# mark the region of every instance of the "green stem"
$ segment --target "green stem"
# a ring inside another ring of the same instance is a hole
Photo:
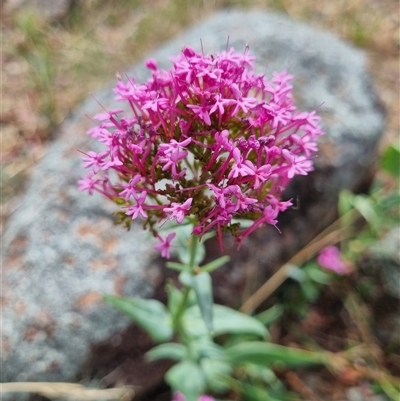
[[[192,235],[189,240],[190,242],[190,261],[189,266],[192,274],[195,267],[195,260],[197,248],[198,248],[199,238],[197,235]]]
[[[184,312],[185,311],[189,293],[191,288],[185,287],[184,294],[183,292],[183,297],[180,304],[176,314],[175,315],[173,319],[173,326],[178,333],[181,331],[181,318]]]

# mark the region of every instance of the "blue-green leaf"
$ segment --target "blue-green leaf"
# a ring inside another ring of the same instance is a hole
[[[230,257],[225,255],[201,267],[202,271],[209,272],[209,273],[217,269],[227,263],[230,259]]]
[[[150,336],[157,342],[164,342],[170,340],[173,334],[173,331],[170,314],[164,304],[156,300],[135,298],[126,298],[108,295],[104,295],[105,301],[127,315],[140,326],[147,331]]]
[[[199,396],[205,391],[206,383],[203,371],[195,362],[185,360],[173,366],[166,374],[165,378],[167,383],[169,384],[173,391],[180,391],[185,397],[185,401],[198,401]]]
[[[209,273],[205,272],[201,272],[193,277],[193,285],[192,287],[196,295],[199,307],[203,318],[207,328],[211,333],[213,329],[213,294],[211,277]]]
[[[191,272],[187,271],[184,271],[179,274],[179,280],[185,287],[192,288],[193,286],[193,275]]]
[[[212,358],[222,359],[225,357],[225,353],[224,348],[217,344],[209,337],[199,337],[201,338],[192,339],[190,342],[190,351],[192,356],[196,359],[200,359],[205,357]]]
[[[299,267],[295,265],[291,265],[288,270],[288,277],[299,282],[301,282],[308,279],[307,278],[307,277],[303,270]]]
[[[268,331],[260,321],[255,318],[224,306],[214,304],[213,309],[213,330],[212,335],[217,336],[223,334],[250,334],[259,336],[263,338],[268,337]],[[206,335],[208,331],[201,316],[200,310],[196,305],[186,310],[183,319],[183,323],[188,334],[193,337],[197,337]]]
[[[266,342],[243,342],[226,349],[226,353],[228,360],[234,365],[239,365],[245,363],[252,363],[264,366],[278,363],[282,363],[288,366],[303,366],[321,364],[327,363],[329,359],[328,353],[307,351],[283,346]]]
[[[332,280],[332,275],[323,271],[319,266],[315,264],[311,264],[304,268],[305,273],[306,273],[311,280],[320,284],[326,285],[330,283]]]
[[[243,401],[282,401],[282,399],[273,398],[268,394],[267,390],[259,385],[255,384],[247,383],[240,383],[239,381],[239,386],[242,392],[243,396]]]
[[[149,361],[163,359],[170,359],[174,360],[179,361],[187,356],[187,349],[184,345],[176,343],[165,343],[167,344],[162,344],[155,347],[150,350],[146,355]]]
[[[204,358],[201,361],[201,366],[208,386],[211,390],[222,393],[222,392],[226,392],[229,388],[228,380],[232,372],[231,366],[226,362],[220,359]]]
[[[217,335],[228,333],[235,334],[251,334],[265,338],[268,336],[268,332],[266,328],[258,319],[225,306],[219,305],[214,305],[214,334]]]
[[[178,311],[183,299],[183,295],[181,291],[174,286],[173,284],[169,283],[166,285],[166,289],[168,296],[168,309],[173,317],[174,316],[175,316]]]
[[[284,307],[283,306],[279,304],[275,304],[275,305],[268,309],[255,316],[254,317],[261,322],[266,326],[268,326],[271,324],[282,315],[284,311]]]
[[[187,266],[183,264],[175,262],[166,262],[166,267],[171,269],[174,270],[179,271],[179,272],[187,270]]]

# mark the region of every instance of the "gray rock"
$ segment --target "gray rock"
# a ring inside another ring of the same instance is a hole
[[[99,112],[99,105],[89,98],[61,127],[58,137],[36,169],[19,208],[8,221],[3,240],[3,295],[2,354],[3,362],[2,381],[33,380],[74,381],[90,354],[90,346],[108,338],[128,326],[128,321],[99,301],[99,292],[150,297],[158,272],[149,268],[153,254],[151,243],[136,225],[130,233],[112,225],[111,211],[116,209],[98,196],[91,197],[77,192],[76,181],[83,173],[77,149],[90,149],[94,145],[88,143],[84,133],[90,124],[85,116]],[[318,108],[327,132],[321,143],[321,149],[315,173],[293,183],[290,194],[303,196],[299,211],[290,213],[283,219],[281,236],[273,229],[256,235],[253,243],[248,244],[256,261],[255,266],[265,269],[281,258],[286,258],[333,218],[338,193],[342,188],[358,189],[368,178],[384,123],[384,115],[378,104],[367,73],[363,53],[329,34],[292,21],[282,16],[260,12],[225,11],[196,26],[150,55],[167,68],[170,56],[178,53],[186,44],[199,49],[201,40],[206,53],[224,49],[229,36],[229,45],[240,51],[247,43],[258,60],[257,68],[270,76],[274,70],[286,69],[295,75],[295,86],[299,109],[310,110]],[[113,105],[113,92],[108,89],[94,95],[107,108]],[[138,81],[145,79],[147,72],[141,65],[131,71]]]
[[[110,293],[140,296],[150,296],[153,287],[150,268],[145,270],[152,256],[152,241],[137,226],[129,232],[113,225],[112,215],[113,207],[97,195],[90,197],[78,192],[76,182],[83,173],[80,164],[80,155],[77,150],[84,147],[84,110],[96,108],[97,103],[88,103],[61,127],[61,138],[52,145],[32,176],[30,185],[19,208],[10,219],[3,238],[4,249],[2,299],[3,314],[2,321],[2,356],[3,362],[2,381],[51,380],[73,380],[87,357],[91,344],[102,340],[128,325],[128,320],[104,305],[101,299],[101,293]]]

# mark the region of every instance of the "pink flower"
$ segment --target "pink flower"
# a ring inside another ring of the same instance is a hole
[[[172,401],[185,401],[185,398],[182,393],[178,392],[175,392],[174,395],[174,397]],[[199,401],[214,401],[216,400],[212,397],[207,395],[201,395],[198,400]]]
[[[162,257],[164,257],[168,259],[170,258],[170,249],[171,243],[174,238],[176,235],[176,233],[170,233],[165,240],[160,236],[159,237],[160,243],[154,246],[154,249],[160,252],[161,252]]]
[[[341,260],[341,256],[340,251],[337,247],[333,246],[328,246],[321,251],[317,259],[317,261],[321,267],[332,271],[338,274],[343,275],[349,273],[349,267]]]
[[[254,167],[253,163],[251,161],[247,160],[243,160],[243,156],[242,158],[239,148],[234,148],[233,153],[234,163],[230,172],[227,179],[239,177],[238,176],[238,175],[242,176],[253,175],[255,174]]]
[[[97,185],[101,182],[100,180],[93,177],[93,174],[89,174],[84,178],[78,181],[78,190],[83,191],[87,190],[90,195],[92,195],[95,190],[97,189]]]
[[[129,207],[128,212],[127,210],[126,215],[131,216],[132,216],[132,220],[136,219],[137,218],[139,214],[144,218],[148,218],[146,213],[142,207],[146,199],[147,195],[146,191],[144,191],[138,196],[135,194],[133,195],[136,201],[136,204]]]
[[[181,224],[185,216],[186,212],[190,209],[192,202],[193,198],[189,198],[182,204],[177,203],[173,202],[170,207],[166,208],[164,208],[164,212],[168,213],[172,214],[166,219],[171,221],[174,217],[178,223]]]
[[[120,79],[114,89],[116,101],[124,103],[124,108],[105,111],[94,116],[98,124],[87,132],[105,149],[85,152],[84,167],[90,169],[90,175],[79,181],[79,188],[91,194],[96,191],[116,202],[125,214],[121,220],[127,222],[141,216],[157,238],[160,222],[175,219],[180,225],[189,215],[196,226],[195,232],[202,236],[207,230],[215,230],[221,245],[223,233],[231,231],[240,243],[256,228],[265,224],[277,225],[278,215],[290,206],[291,202],[281,198],[286,185],[297,175],[307,175],[313,168],[313,161],[317,146],[317,138],[323,134],[316,112],[297,112],[293,100],[291,81],[293,77],[286,72],[274,73],[270,80],[264,75],[255,73],[253,65],[254,59],[247,46],[242,53],[232,49],[211,55],[186,47],[173,61],[172,68],[162,71],[152,58],[145,63],[152,75],[146,82],[140,83],[131,78],[124,82]],[[253,222],[250,227],[242,231],[237,226],[236,219]]]

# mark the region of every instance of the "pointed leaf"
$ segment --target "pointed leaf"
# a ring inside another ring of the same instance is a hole
[[[207,328],[211,332],[213,329],[213,294],[211,277],[209,273],[205,272],[201,272],[200,274],[193,276],[193,289],[196,295],[199,307],[203,318]]]
[[[269,326],[271,324],[282,315],[284,311],[284,307],[283,306],[279,304],[275,304],[275,305],[263,312],[255,316],[254,317],[265,325],[265,326]]]
[[[328,360],[328,353],[307,351],[265,342],[243,342],[226,349],[226,354],[230,362],[235,365],[239,365],[245,363],[252,363],[264,366],[276,363],[282,363],[288,366],[302,366],[320,364],[325,364]]]
[[[147,331],[150,336],[156,341],[161,342],[167,341],[172,338],[173,332],[170,315],[164,304],[156,300],[135,298],[126,298],[108,295],[104,295],[105,301],[127,315],[140,326]]]
[[[182,272],[181,271],[187,270],[187,266],[183,264],[175,262],[167,262],[166,265],[166,267],[171,269]]]
[[[400,145],[396,144],[398,145],[392,145],[390,146],[385,150],[381,159],[381,165],[383,169],[394,176],[398,178],[400,178]]]
[[[354,194],[350,191],[345,189],[340,192],[338,203],[338,209],[340,216],[343,216],[351,210],[353,209],[353,204]]]
[[[235,334],[251,334],[266,338],[268,335],[268,331],[264,325],[257,319],[253,317],[222,305],[214,305],[214,334],[217,335],[228,333]]]
[[[354,206],[357,210],[365,219],[371,226],[373,228],[377,228],[379,225],[379,218],[375,210],[374,203],[371,198],[360,195],[356,195],[354,198]]]
[[[223,256],[201,267],[202,271],[209,272],[209,273],[217,269],[222,266],[228,262],[229,262],[230,258],[229,256]]]
[[[174,316],[175,316],[177,312],[178,311],[183,299],[183,295],[182,292],[169,282],[166,286],[166,290],[168,295],[168,309],[173,317]]]
[[[239,386],[242,392],[243,396],[243,401],[283,401],[272,397],[268,394],[266,389],[256,384],[244,383],[239,383]]]
[[[192,273],[188,271],[184,271],[179,274],[179,280],[184,286],[189,288],[193,288],[193,279],[194,277]]]
[[[325,285],[329,284],[332,280],[332,275],[324,271],[316,264],[312,264],[304,268],[305,273],[309,276],[310,279],[317,283]]]
[[[253,334],[264,338],[268,336],[268,331],[260,321],[255,318],[224,306],[214,304],[213,309],[213,330],[212,335],[217,336],[223,334]],[[193,306],[186,311],[183,320],[186,330],[190,336],[197,337],[206,335],[208,331],[201,316],[199,308],[197,306]]]
[[[167,372],[165,377],[166,381],[174,391],[180,391],[185,397],[185,401],[198,401],[199,396],[204,392],[206,384],[204,374],[199,365],[191,361],[185,360],[175,365]]]
[[[146,355],[148,360],[152,361],[162,359],[172,359],[178,361],[186,357],[187,353],[187,349],[184,345],[176,343],[165,343],[167,344],[162,344],[155,347],[150,350]]]
[[[190,340],[190,349],[192,353],[196,358],[200,359],[205,357],[221,359],[225,358],[225,352],[224,348],[217,344],[209,337],[202,337],[195,339]]]
[[[208,386],[211,390],[221,393],[229,390],[229,377],[232,373],[232,369],[230,365],[226,362],[219,359],[206,358],[202,358],[200,363]]]

